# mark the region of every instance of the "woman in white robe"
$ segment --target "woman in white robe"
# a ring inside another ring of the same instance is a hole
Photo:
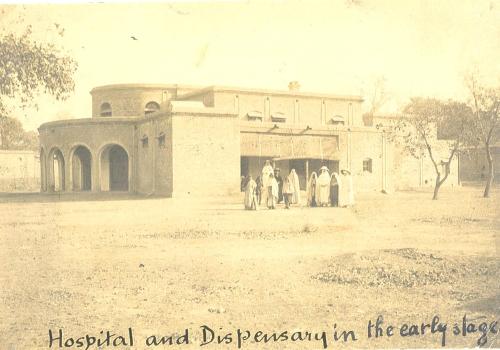
[[[342,185],[340,186],[339,191],[339,206],[344,207],[348,207],[354,205],[354,199],[353,186],[352,177],[350,171],[343,169],[345,170],[341,170],[341,176],[340,181]]]
[[[274,170],[272,166],[271,165],[269,160],[266,160],[261,175],[262,183],[262,187],[263,189],[261,195],[262,196],[261,200],[265,203],[267,203],[268,192],[267,190],[269,185],[270,177],[271,174],[274,174]]]
[[[323,166],[320,170],[321,172],[318,178],[317,185],[317,194],[316,198],[318,206],[328,206],[329,202],[330,190],[330,184],[331,178],[327,167]]]
[[[312,173],[309,180],[307,188],[307,205],[310,207],[316,207],[317,205],[317,201],[316,197],[317,191],[317,176],[316,172],[312,172]]]
[[[292,182],[293,187],[294,191],[292,198],[292,204],[300,204],[301,200],[300,191],[300,185],[298,176],[295,170],[296,169],[291,169],[290,174],[290,179]]]
[[[246,185],[245,192],[245,197],[244,201],[245,209],[250,210],[257,210],[257,194],[256,196],[257,185],[256,183],[250,175],[249,177]]]
[[[269,174],[268,190],[267,205],[269,209],[275,209],[278,199],[279,192],[279,188],[278,183],[274,176],[274,174]]]
[[[293,196],[294,192],[294,188],[293,188],[291,179],[290,175],[284,177],[283,181],[283,185],[282,189],[285,206],[286,210],[290,208],[291,200]]]

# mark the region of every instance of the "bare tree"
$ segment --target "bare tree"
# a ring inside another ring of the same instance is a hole
[[[403,116],[396,127],[396,131],[402,138],[405,150],[418,159],[426,152],[431,160],[436,176],[434,191],[433,196],[433,200],[437,200],[440,187],[446,180],[450,173],[450,166],[453,159],[459,152],[469,144],[471,130],[470,125],[472,112],[470,108],[464,103],[453,101],[443,102],[435,99],[427,98],[412,98],[409,104],[406,105],[403,112]],[[447,149],[447,155],[442,161],[436,158],[437,148],[444,148]]]
[[[389,101],[390,97],[386,89],[386,83],[387,81],[385,77],[381,76],[376,78],[367,95],[367,102],[369,103],[368,112],[364,113],[363,118],[365,125],[372,125],[374,115]]]
[[[474,113],[474,121],[473,125],[477,141],[484,145],[487,163],[488,163],[488,175],[483,195],[486,199],[490,194],[490,190],[494,180],[494,164],[491,152],[491,145],[494,144],[498,135],[500,104],[500,87],[493,88],[489,87],[481,86],[473,75],[468,78],[467,82],[472,98],[472,106]]]

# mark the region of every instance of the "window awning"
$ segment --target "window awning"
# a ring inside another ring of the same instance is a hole
[[[271,113],[271,118],[273,122],[286,122],[287,117],[283,114],[285,113],[277,112],[272,114]]]
[[[258,119],[261,120],[263,119],[262,114],[261,112],[257,111],[252,111],[247,113],[247,116],[249,120],[254,120]]]
[[[334,115],[336,116],[331,117],[328,122],[329,124],[344,123],[344,117],[339,115]]]

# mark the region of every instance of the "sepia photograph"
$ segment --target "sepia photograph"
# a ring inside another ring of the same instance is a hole
[[[496,0],[292,0],[190,1],[170,0],[153,2],[0,2],[0,350],[81,349],[243,349],[500,348],[500,2]]]

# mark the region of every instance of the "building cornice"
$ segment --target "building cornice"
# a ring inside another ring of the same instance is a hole
[[[146,119],[143,117],[129,117],[131,116],[122,117],[116,116],[118,117],[101,117],[87,118],[71,119],[55,121],[48,122],[41,124],[38,129],[39,131],[54,127],[69,127],[87,125],[97,125],[130,124],[134,124],[142,119]]]
[[[361,102],[363,101],[363,97],[356,95],[343,95],[319,93],[295,91],[280,90],[262,89],[247,88],[224,86],[210,86],[202,89],[186,93],[178,96],[177,99],[183,99],[201,95],[211,92],[227,92],[241,94],[256,94],[266,96],[284,96],[306,98],[316,98],[337,100],[341,100]]]

